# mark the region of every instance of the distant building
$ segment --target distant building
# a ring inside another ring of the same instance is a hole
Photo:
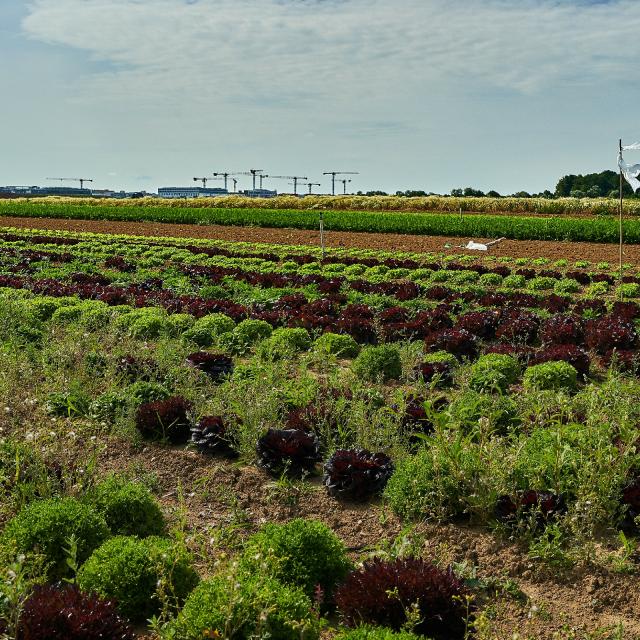
[[[162,187],[158,189],[158,196],[162,198],[187,198],[212,197],[228,195],[228,190],[221,188],[186,187]]]
[[[88,189],[82,189],[70,187],[49,187],[27,186],[7,186],[5,187],[0,187],[0,193],[6,195],[24,197],[62,196],[91,196],[92,192]]]
[[[241,191],[239,195],[243,195],[247,197],[262,198],[270,198],[278,196],[277,191],[273,190],[263,189],[251,189],[249,190]]]

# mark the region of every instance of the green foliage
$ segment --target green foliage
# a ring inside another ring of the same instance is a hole
[[[621,296],[627,298],[636,298],[640,297],[640,284],[636,283],[624,283],[619,285],[617,289],[617,293]]]
[[[260,341],[269,337],[273,333],[273,329],[271,325],[265,321],[261,320],[246,319],[242,321],[230,332],[225,333],[220,336],[218,340],[219,346],[233,353],[241,355],[249,351],[251,347]]]
[[[445,351],[437,351],[437,352],[425,354],[423,360],[424,362],[429,363],[445,363],[449,364],[453,367],[459,367],[459,362],[455,355]]]
[[[580,292],[582,286],[575,280],[571,278],[562,278],[557,280],[554,286],[554,292],[561,295],[563,294]]]
[[[144,537],[163,534],[165,527],[164,517],[157,502],[146,487],[138,483],[132,482],[115,475],[111,475],[99,483],[86,494],[85,500],[104,516],[106,522],[113,534],[118,535],[134,535],[140,537]]]
[[[130,327],[130,333],[132,337],[143,340],[152,339],[156,339],[169,331],[169,323],[167,318],[152,314],[140,317],[133,322]]]
[[[41,553],[50,564],[48,573],[51,578],[56,579],[69,575],[69,568],[66,562],[65,549],[69,545],[69,541],[73,535],[77,543],[77,560],[82,563],[109,535],[109,530],[103,516],[91,507],[71,497],[34,501],[22,509],[20,513],[9,521],[2,535],[3,542],[14,545],[16,550],[21,553],[36,552]]]
[[[526,388],[542,390],[561,390],[572,391],[576,389],[577,385],[577,372],[575,368],[567,362],[561,361],[555,362],[548,362],[528,367],[525,371],[523,378],[523,383]]]
[[[587,200],[534,198],[429,197],[409,200],[401,197],[371,198],[353,196],[330,198],[315,196],[302,199],[274,198],[264,202],[234,196],[205,203],[200,200],[192,202],[150,202],[130,204],[83,201],[63,202],[3,201],[0,205],[5,215],[83,219],[137,220],[180,223],[213,224],[283,228],[317,229],[318,215],[314,208],[323,207],[326,227],[336,231],[360,231],[467,237],[491,237],[502,236],[512,239],[528,239],[616,243],[619,239],[617,220],[605,215],[591,218],[569,217],[571,213],[616,214],[617,202],[600,198]],[[628,242],[634,243],[640,241],[640,230],[634,221],[625,221],[624,233]],[[635,200],[627,200],[624,209],[630,213],[639,213]],[[458,210],[477,211],[479,215],[459,217]],[[524,213],[548,213],[557,217],[539,217],[520,215]],[[417,209],[423,211],[440,211],[441,215],[426,215],[413,213]],[[401,212],[410,203],[413,212]],[[376,211],[365,211],[373,206]],[[310,271],[309,264],[303,270]]]
[[[170,314],[167,320],[167,328],[171,336],[179,336],[194,326],[196,320],[192,315],[184,313]]]
[[[279,360],[294,355],[295,353],[309,349],[311,345],[311,339],[306,329],[302,328],[280,328],[273,331],[272,335],[260,343],[257,350],[257,354],[261,359],[271,361]]]
[[[326,594],[330,593],[338,582],[342,580],[352,565],[346,554],[345,546],[332,530],[320,522],[311,520],[297,519],[285,524],[268,524],[248,539],[241,563],[244,570],[251,574],[264,571],[281,582],[301,588],[309,597],[313,597],[316,585],[320,585]]]
[[[168,389],[159,383],[140,381],[133,383],[124,389],[124,395],[128,403],[137,406],[145,403],[168,399],[171,395]]]
[[[62,302],[58,299],[45,297],[38,297],[28,301],[29,308],[34,315],[38,320],[45,321],[49,320],[57,309],[62,306]]]
[[[554,288],[557,282],[556,278],[544,277],[535,277],[528,281],[527,288],[534,291],[549,290]]]
[[[391,343],[378,346],[369,346],[364,348],[352,363],[352,370],[356,377],[366,381],[374,382],[381,378],[385,380],[400,378],[402,371],[402,367],[399,347]]]
[[[235,325],[234,321],[227,315],[220,313],[214,313],[197,319],[191,328],[184,332],[183,337],[201,347],[208,347],[212,345],[219,336],[234,329]]]
[[[9,441],[0,441],[0,504],[6,508],[20,507],[38,497],[48,497],[55,488],[55,483],[51,478],[44,462],[33,446],[24,443]]]
[[[161,597],[168,598],[175,609],[179,606],[198,583],[198,577],[186,552],[172,540],[156,537],[140,539],[134,537],[118,536],[108,540],[94,552],[81,568],[77,577],[78,586],[84,591],[96,593],[106,599],[117,600],[120,611],[134,622],[141,622],[158,613],[161,607]]]
[[[170,640],[201,640],[206,637],[233,638],[239,640],[249,640],[255,638],[272,638],[280,640],[317,640],[319,636],[319,623],[312,609],[311,600],[299,589],[284,585],[273,579],[262,579],[258,576],[238,579],[235,575],[220,574],[200,583],[188,597],[181,612],[163,633],[163,638]]]
[[[555,191],[555,196],[564,197],[570,196],[572,191],[582,191],[590,197],[597,197],[615,191],[617,192],[619,188],[619,173],[609,170],[598,173],[594,173],[583,175],[574,175],[572,174],[564,176],[558,181]],[[633,194],[631,187],[625,182],[623,188],[624,193],[628,196]]]
[[[80,307],[82,312],[79,321],[80,325],[85,329],[92,331],[97,331],[108,325],[114,315],[113,310],[107,305],[99,301],[92,301],[84,301]]]
[[[90,399],[84,390],[79,385],[65,392],[53,392],[47,395],[46,410],[50,415],[71,418],[81,416],[85,416],[89,414]]]
[[[489,354],[480,357],[471,367],[469,382],[469,387],[474,390],[478,391],[491,392],[495,391],[504,392],[508,389],[508,387],[516,382],[520,374],[520,366],[517,360],[511,356],[500,354]]]
[[[503,277],[496,273],[486,273],[481,275],[478,281],[481,286],[500,286],[503,281]]]
[[[606,282],[593,282],[587,287],[585,291],[588,296],[594,297],[598,297],[608,293],[609,289],[609,284]]]
[[[344,358],[355,358],[358,354],[360,350],[360,346],[351,336],[332,333],[328,332],[321,335],[315,342],[314,347],[319,352],[333,355]]]
[[[486,465],[478,448],[463,433],[458,433],[449,443],[440,437],[412,456],[408,456],[399,462],[384,491],[384,496],[394,512],[404,519],[417,519],[430,518],[442,520],[460,516],[468,512],[470,497],[475,494],[477,478],[486,472]]]
[[[419,640],[425,636],[419,636],[409,632],[401,631],[395,631],[391,629],[383,627],[372,627],[364,626],[349,630],[344,630],[337,635],[335,640]]]
[[[453,399],[449,407],[449,415],[452,425],[461,429],[466,432],[470,432],[482,429],[503,433],[517,426],[519,422],[517,404],[513,399],[507,396],[486,394],[469,389]]]
[[[521,275],[512,274],[512,275],[507,276],[503,279],[502,284],[503,287],[511,289],[516,289],[525,287],[526,283],[526,278]]]
[[[71,306],[62,306],[57,308],[51,316],[51,322],[57,324],[66,324],[78,320],[82,314],[82,307],[79,305],[73,305]]]

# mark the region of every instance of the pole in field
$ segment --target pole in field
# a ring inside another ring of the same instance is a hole
[[[620,269],[619,276],[622,280],[623,256],[623,234],[624,230],[623,225],[623,178],[630,185],[634,193],[640,188],[640,164],[628,165],[623,158],[623,151],[632,150],[640,150],[640,142],[628,145],[623,145],[621,138],[619,141],[618,164],[620,170],[619,185],[619,233],[620,237],[619,254],[619,265]]]
[[[622,281],[623,261],[623,174],[622,169],[620,166],[619,185],[619,280]],[[622,138],[619,141],[619,157],[622,158]]]
[[[325,253],[324,230],[324,222],[323,213],[321,210],[319,219],[320,231],[321,251],[322,261],[324,261],[325,257]]]

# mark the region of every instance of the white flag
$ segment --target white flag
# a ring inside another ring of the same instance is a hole
[[[622,173],[626,180],[632,188],[634,192],[640,188],[640,180],[637,179],[640,175],[640,164],[632,165],[625,164],[621,152],[618,157],[618,165]]]
[[[630,145],[626,145],[621,148],[624,150],[640,150],[640,142],[638,142]]]

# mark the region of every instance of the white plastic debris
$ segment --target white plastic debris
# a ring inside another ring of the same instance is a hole
[[[455,245],[455,247],[449,243],[445,244],[445,248],[458,248],[470,250],[484,251],[488,251],[490,247],[499,243],[507,238],[502,237],[495,240],[484,243],[481,243],[471,240],[465,245]]]

